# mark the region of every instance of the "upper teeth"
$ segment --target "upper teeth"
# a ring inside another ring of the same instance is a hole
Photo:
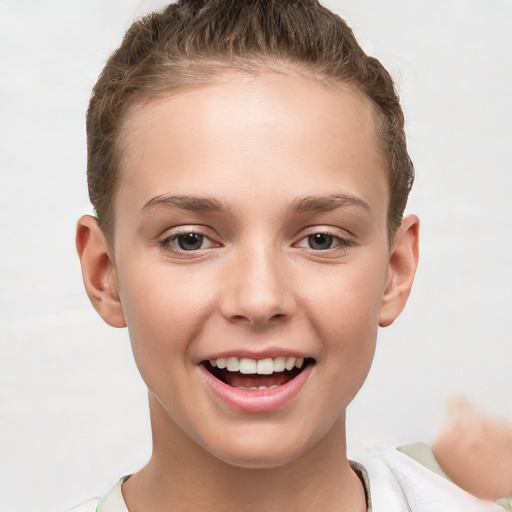
[[[269,375],[275,372],[282,372],[285,370],[291,370],[295,367],[300,369],[304,363],[304,358],[286,357],[269,358],[257,360],[248,358],[227,357],[229,358],[220,358],[209,361],[212,366],[222,369],[226,369],[233,372],[238,371],[243,374],[256,374]]]

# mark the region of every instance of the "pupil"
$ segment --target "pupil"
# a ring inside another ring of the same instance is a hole
[[[332,245],[333,241],[333,237],[330,235],[321,233],[317,233],[308,237],[308,243],[310,248],[318,250],[324,250],[329,249]]]
[[[179,237],[178,240],[178,244],[182,250],[196,250],[200,248],[202,244],[203,240],[203,236],[198,234],[192,233],[187,234]]]

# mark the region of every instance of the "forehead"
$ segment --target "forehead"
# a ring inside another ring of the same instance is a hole
[[[327,85],[300,75],[274,72],[250,76],[239,74],[226,75],[214,83],[184,89],[147,102],[132,109],[125,122],[120,143],[122,157],[118,196],[131,194],[130,201],[142,207],[145,201],[160,194],[223,194],[227,200],[265,190],[277,196],[304,195],[308,190],[310,195],[332,193],[337,187],[368,202],[385,198],[384,211],[387,206],[387,192],[385,166],[379,150],[376,121],[371,102],[361,94],[347,87]]]

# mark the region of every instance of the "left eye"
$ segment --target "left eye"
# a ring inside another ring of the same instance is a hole
[[[316,250],[326,250],[332,247],[335,242],[335,237],[331,235],[324,233],[316,233],[307,237],[307,241],[309,248]]]
[[[303,248],[311,249],[317,251],[324,251],[341,246],[345,246],[349,245],[349,242],[341,237],[322,232],[318,232],[307,236],[300,240],[297,246]]]

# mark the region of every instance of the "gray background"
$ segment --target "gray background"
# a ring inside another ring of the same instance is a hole
[[[131,0],[0,0],[0,510],[19,512],[62,510],[104,491],[119,476],[137,470],[150,455],[150,439],[145,390],[132,360],[126,331],[105,326],[85,298],[74,247],[74,225],[80,214],[91,212],[86,192],[84,115],[91,88],[107,56],[115,48],[132,19],[164,2]],[[349,21],[366,50],[380,58],[396,78],[406,114],[409,147],[419,175],[408,209],[422,219],[422,256],[413,295],[403,316],[391,327],[381,331],[374,367],[365,387],[349,410],[349,442],[352,456],[376,445],[431,440],[442,421],[446,397],[460,392],[491,413],[512,418],[512,354],[510,328],[512,305],[512,141],[512,0],[332,0],[326,3]]]

